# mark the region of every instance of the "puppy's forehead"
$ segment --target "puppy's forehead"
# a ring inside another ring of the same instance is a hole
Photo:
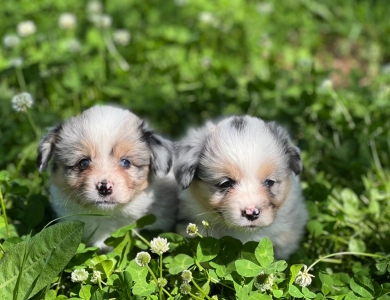
[[[210,134],[207,140],[204,150],[204,156],[208,161],[204,158],[203,163],[212,165],[223,164],[229,164],[238,167],[242,170],[250,172],[257,172],[259,167],[263,165],[268,165],[271,163],[276,166],[285,164],[285,159],[283,146],[264,121],[260,119],[247,116],[242,117],[232,117],[224,120],[217,125],[215,129]]]
[[[68,119],[63,125],[60,135],[60,139],[57,148],[63,153],[66,151],[82,151],[87,149],[97,151],[101,153],[110,153],[114,147],[122,146],[122,148],[130,149],[131,145],[136,148],[140,148],[139,151],[147,150],[147,145],[142,139],[142,120],[129,111],[113,107],[104,106],[104,107],[97,106],[89,109],[84,112],[79,116]],[[123,148],[123,143],[129,146]]]

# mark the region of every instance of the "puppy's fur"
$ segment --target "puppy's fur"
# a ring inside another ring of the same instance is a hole
[[[298,174],[303,170],[299,149],[292,144],[286,131],[273,122],[265,122],[260,119],[248,116],[240,117],[235,116],[226,119],[215,125],[209,122],[201,129],[191,130],[186,137],[175,145],[175,155],[174,172],[177,180],[183,189],[180,198],[177,231],[183,235],[189,222],[195,223],[201,228],[201,221],[206,220],[211,224],[210,234],[215,237],[230,236],[237,238],[244,243],[248,241],[259,241],[264,237],[271,239],[274,245],[276,257],[286,259],[298,247],[308,216],[302,196]]]
[[[81,213],[97,213],[110,215],[110,217],[77,216],[76,218],[85,222],[85,239],[94,233],[88,243],[107,250],[104,241],[112,231],[129,224],[148,214],[155,214],[157,222],[147,228],[168,231],[174,228],[174,217],[176,206],[178,188],[172,173],[166,176],[171,168],[173,151],[171,143],[152,132],[142,120],[128,110],[109,106],[96,106],[87,110],[80,115],[69,119],[50,131],[39,144],[37,164],[40,171],[46,168],[51,157],[53,157],[50,188],[52,207],[59,216]]]

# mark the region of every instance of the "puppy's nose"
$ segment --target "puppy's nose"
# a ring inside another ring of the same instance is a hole
[[[260,214],[260,210],[257,208],[247,208],[243,210],[242,211],[242,216],[247,218],[249,221],[253,221],[257,219],[258,218]]]
[[[102,196],[106,196],[112,194],[113,188],[113,183],[109,181],[105,180],[101,180],[103,181],[99,181],[96,186],[97,189],[99,194]]]

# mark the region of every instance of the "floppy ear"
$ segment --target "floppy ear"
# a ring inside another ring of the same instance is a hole
[[[205,144],[207,137],[215,126],[209,121],[203,128],[197,130],[191,129],[186,137],[180,141],[175,143],[174,147],[175,149],[174,174],[176,179],[180,186],[184,189],[188,188],[192,181],[195,175],[198,166],[199,160]]]
[[[151,157],[152,167],[153,171],[157,177],[161,178],[167,175],[171,168],[172,164],[173,151],[173,147],[171,142],[156,134],[148,128],[146,123],[142,122],[141,126],[143,133],[143,137],[149,146],[152,152]]]
[[[288,156],[290,169],[297,175],[301,173],[303,168],[300,152],[300,149],[292,144],[291,140],[286,130],[274,122],[269,122],[267,124],[269,128],[276,136],[281,143],[284,148],[284,153]]]
[[[41,172],[46,169],[49,161],[52,155],[55,145],[58,140],[60,131],[61,131],[62,125],[63,124],[61,124],[56,127],[51,129],[42,139],[39,144],[38,149],[38,155],[36,163],[38,170]]]

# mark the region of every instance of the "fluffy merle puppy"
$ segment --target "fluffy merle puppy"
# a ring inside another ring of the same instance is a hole
[[[183,235],[189,222],[201,225],[202,220],[208,221],[211,226],[210,234],[215,237],[230,236],[237,238],[244,243],[248,241],[259,241],[266,236],[273,241],[276,257],[285,259],[298,248],[308,216],[301,191],[299,176],[302,170],[302,163],[299,149],[293,145],[286,131],[275,123],[248,116],[239,117],[232,116],[215,125],[209,122],[203,128],[190,130],[187,136],[175,145],[175,153],[174,172],[176,179],[183,189],[180,196],[177,231]]]
[[[167,174],[171,168],[173,151],[171,143],[149,130],[145,122],[129,111],[119,108],[108,106],[95,106],[83,112],[80,116],[70,118],[52,130],[41,140],[38,151],[37,165],[40,171],[45,170],[51,157],[53,161],[51,165],[50,190],[52,207],[59,217],[79,213],[97,213],[110,215],[110,217],[77,216],[76,218],[85,222],[85,238],[90,237],[89,244],[108,250],[104,242],[111,232],[121,227],[132,223],[141,217],[150,214],[155,214],[157,222],[147,228],[168,231],[173,229],[175,220],[174,215],[176,208],[178,187],[172,174]]]

